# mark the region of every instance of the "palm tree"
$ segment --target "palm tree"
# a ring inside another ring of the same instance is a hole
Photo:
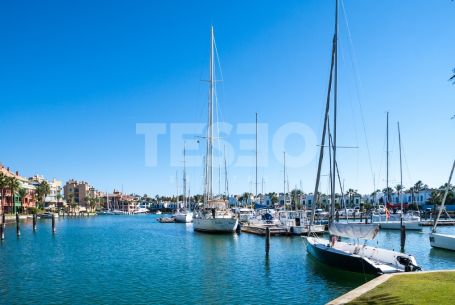
[[[73,196],[74,196],[71,192],[67,197],[67,204],[70,209],[70,213],[71,211],[71,210],[73,207]]]
[[[14,196],[17,189],[18,190],[20,186],[19,180],[16,177],[12,176],[7,178],[7,186],[10,190],[11,194],[11,200],[14,213],[16,212],[16,208],[14,200]]]
[[[5,188],[7,188],[7,179],[6,181],[7,176],[2,172],[0,172],[0,182],[1,200],[1,211],[3,214],[4,210],[4,204],[5,192]]]
[[[50,192],[50,187],[47,181],[43,180],[37,187],[36,189],[36,193],[38,201],[38,203],[40,206],[44,206],[44,202],[45,198]]]
[[[62,194],[61,196],[60,190],[59,190],[56,196],[57,204],[57,208],[58,206],[58,205],[61,199],[62,199]]]
[[[357,192],[357,191],[351,188],[349,189],[348,189],[347,193],[349,197],[349,202],[351,206],[353,203],[353,197]]]
[[[19,188],[18,193],[19,196],[21,201],[21,211],[23,214],[24,210],[24,202],[25,196],[26,196],[28,192],[27,189],[23,188]]]

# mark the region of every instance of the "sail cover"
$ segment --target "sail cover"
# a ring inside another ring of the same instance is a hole
[[[329,228],[330,234],[343,237],[361,239],[367,239],[369,240],[374,239],[379,231],[379,225],[375,224],[345,223],[332,223]]]

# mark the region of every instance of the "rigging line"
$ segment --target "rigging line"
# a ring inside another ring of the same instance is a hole
[[[356,57],[355,52],[353,44],[352,37],[348,20],[343,0],[341,0],[341,5],[343,14],[345,21],[348,37],[349,44],[350,48],[349,48],[351,55],[351,64],[353,68],[355,83],[356,93],[357,97],[357,101],[359,105],[364,136],[367,149],[370,169],[372,177],[374,181],[374,174],[373,167],[369,145],[367,135],[363,107],[361,102],[359,85],[361,85],[360,79],[357,72],[356,63],[355,65]]]

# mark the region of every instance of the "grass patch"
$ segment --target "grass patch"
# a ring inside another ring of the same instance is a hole
[[[412,304],[429,304],[436,305],[448,304],[452,305],[455,304],[455,270],[448,272],[439,272],[407,274],[401,274],[392,277],[387,281],[349,303],[348,304]]]

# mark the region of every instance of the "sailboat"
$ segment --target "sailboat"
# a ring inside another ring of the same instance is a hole
[[[178,207],[176,213],[173,215],[175,219],[175,222],[180,223],[188,223],[192,222],[193,218],[193,212],[190,211],[188,206],[186,190],[186,148],[184,143],[184,148],[183,152],[184,158],[183,164],[184,162],[183,179],[183,208]]]
[[[234,232],[238,225],[238,220],[235,215],[230,209],[227,201],[221,197],[215,198],[213,195],[212,187],[213,169],[212,165],[213,149],[213,102],[215,94],[214,65],[214,30],[212,25],[210,33],[210,45],[209,88],[208,111],[207,144],[207,149],[205,159],[205,176],[204,199],[204,204],[194,212],[193,219],[193,229],[200,232],[219,233],[227,233]]]
[[[314,196],[314,201],[312,204],[312,212],[310,222],[310,230],[314,221],[316,206],[319,200],[319,188],[326,135],[328,132],[329,144],[331,183],[331,206],[329,220],[329,232],[331,237],[328,239],[315,237],[310,234],[305,240],[308,253],[324,263],[343,269],[355,272],[378,274],[399,272],[406,271],[415,271],[420,269],[417,264],[414,256],[376,247],[368,246],[365,244],[338,241],[338,237],[346,237],[359,241],[360,239],[367,240],[375,239],[380,227],[376,224],[342,223],[334,222],[335,201],[336,151],[337,146],[336,137],[337,85],[337,46],[338,24],[338,0],[336,0],[335,19],[335,29],[332,48],[331,67],[325,111],[325,117],[320,149]],[[329,116],[332,85],[332,79],[334,79],[333,94],[334,109],[333,110],[333,141],[330,133],[329,122]]]
[[[399,193],[400,207],[401,213],[397,214],[372,214],[372,222],[380,225],[381,229],[387,229],[400,230],[403,225],[406,230],[422,230],[422,227],[420,225],[420,217],[415,215],[409,214],[404,214],[402,193],[402,189]],[[386,184],[387,196],[386,203],[389,204],[390,202],[390,194],[388,181],[389,181],[388,171],[389,165],[388,140],[389,142],[389,114],[387,111],[387,138],[387,173]],[[401,137],[399,123],[398,124],[399,152],[400,154],[400,184],[402,187],[402,169],[401,146]]]
[[[454,161],[444,195],[439,211],[432,230],[430,234],[430,243],[432,247],[435,247],[455,251],[455,235],[451,234],[447,234],[437,233],[436,231],[439,219],[444,209],[445,203],[450,187],[450,185],[455,166],[455,159]]]

